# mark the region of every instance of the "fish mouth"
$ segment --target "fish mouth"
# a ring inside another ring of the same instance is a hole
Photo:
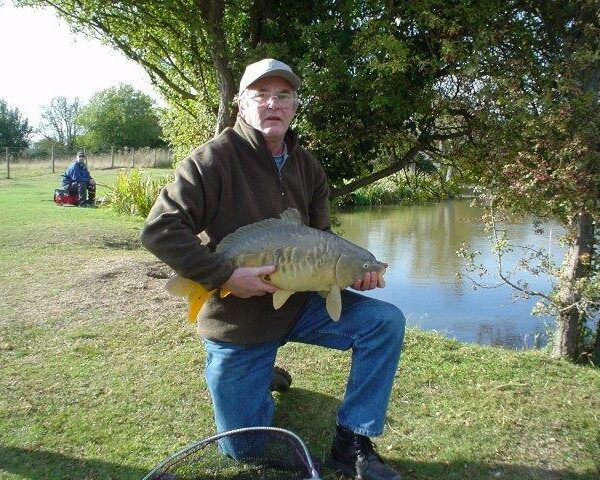
[[[372,263],[370,270],[381,274],[381,275],[385,274],[388,264],[384,262],[376,261]]]

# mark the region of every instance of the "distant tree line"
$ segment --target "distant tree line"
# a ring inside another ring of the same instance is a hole
[[[32,132],[32,127],[29,126],[28,120],[24,118],[18,108],[11,108],[4,99],[0,99],[0,147],[19,148],[26,148],[29,144],[29,138]]]
[[[122,85],[103,90],[94,94],[87,104],[82,105],[78,98],[70,99],[63,96],[54,97],[48,105],[43,106],[39,128],[34,130],[16,108],[11,109],[4,100],[0,100],[0,147],[25,148],[30,146],[32,133],[37,133],[45,137],[35,143],[35,150],[48,150],[53,147],[68,152],[83,148],[92,152],[108,151],[111,147],[124,148],[137,148],[146,147],[157,148],[166,146],[159,120],[160,113],[152,98],[128,85]]]

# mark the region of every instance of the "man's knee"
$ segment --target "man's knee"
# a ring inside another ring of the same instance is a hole
[[[377,314],[376,318],[379,324],[379,328],[380,332],[392,341],[398,342],[402,342],[404,337],[406,321],[405,317],[401,310],[396,306],[387,302],[379,301],[377,307]]]

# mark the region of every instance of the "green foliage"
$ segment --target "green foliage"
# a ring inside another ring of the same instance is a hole
[[[352,206],[391,205],[424,203],[444,200],[457,197],[460,193],[460,186],[454,181],[442,182],[439,176],[419,174],[419,170],[410,173],[406,170],[402,173],[395,174],[356,190],[350,194],[336,199],[335,203],[339,206]]]
[[[77,121],[86,131],[81,140],[84,146],[92,150],[106,150],[112,146],[136,148],[141,147],[158,147],[164,144],[161,138],[161,131],[158,121],[158,116],[152,99],[147,95],[129,85],[121,85],[117,87],[112,87],[95,94],[77,117]]]
[[[193,149],[210,139],[213,135],[214,131],[214,117],[202,103],[190,100],[186,102],[190,109],[194,109],[196,114],[193,116],[176,104],[171,105],[171,107],[162,111],[160,117],[160,122],[164,135],[174,147],[174,158],[176,162],[188,156]]]
[[[319,8],[305,9],[305,23],[299,26],[295,16],[281,29],[297,28],[304,53],[298,66],[306,82],[302,90],[307,92],[298,124],[310,148],[323,163],[334,189],[353,179],[370,177],[373,172],[384,169],[392,173],[402,168],[402,159],[416,148],[420,151],[453,158],[451,139],[467,140],[471,127],[467,105],[457,94],[456,85],[479,74],[472,68],[479,65],[479,51],[493,46],[493,36],[509,28],[508,13],[513,6],[491,1],[461,2],[377,2],[321,2]],[[445,152],[441,152],[438,143],[445,141]]]
[[[568,226],[578,212],[590,212],[600,219],[600,150],[597,145],[600,128],[600,107],[598,101],[600,70],[600,25],[597,0],[578,1],[556,2],[537,11],[533,5],[514,19],[522,25],[519,35],[513,34],[516,41],[529,45],[531,52],[520,58],[509,59],[503,71],[495,72],[494,77],[482,78],[473,100],[482,106],[476,110],[479,131],[465,166],[496,195],[496,205],[515,211],[555,217]]]
[[[19,148],[26,148],[29,144],[29,137],[33,130],[29,125],[27,119],[23,119],[20,112],[16,107],[12,109],[8,106],[7,102],[0,98],[0,147]]]
[[[305,144],[323,164],[333,187],[342,186],[355,179],[366,178],[381,168],[392,167],[390,174],[402,168],[401,160],[416,146],[423,151],[436,151],[435,142],[450,138],[466,138],[468,126],[461,102],[451,82],[480,66],[480,52],[496,44],[500,34],[510,27],[514,4],[487,0],[468,2],[385,2],[381,0],[366,2],[333,2],[329,0],[274,2],[224,1],[202,2],[145,2],[123,3],[61,0],[43,1],[29,0],[22,3],[54,5],[66,20],[79,29],[101,37],[144,66],[173,109],[165,125],[170,139],[185,153],[207,136],[209,123],[216,123],[219,128],[229,125],[235,120],[233,99],[244,65],[268,55],[286,61],[303,77],[302,102],[296,123]],[[200,135],[185,132],[188,124],[199,122]]]
[[[141,170],[137,169],[130,169],[132,170],[119,172],[115,181],[113,189],[109,191],[107,198],[108,203],[112,209],[118,212],[141,217],[146,218],[160,191],[163,185],[168,182],[168,179],[154,179],[150,176],[145,179]]]
[[[385,180],[381,180],[359,189],[348,196],[349,198],[344,205],[366,206],[375,205],[388,205],[406,203],[411,203],[410,193],[410,189],[406,188],[405,185],[400,186],[392,183]]]
[[[31,158],[49,158],[53,150],[55,156],[64,156],[76,153],[72,150],[66,149],[64,145],[61,143],[52,139],[45,138],[35,142],[28,150],[27,153]]]

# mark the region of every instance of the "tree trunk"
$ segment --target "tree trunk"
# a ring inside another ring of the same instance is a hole
[[[219,105],[215,130],[215,135],[218,135],[223,129],[234,125],[236,117],[236,109],[233,103],[233,100],[236,92],[233,77],[229,71],[228,66],[224,69],[225,62],[222,62],[221,66],[213,59],[217,68],[219,93]]]
[[[572,31],[572,35],[565,44],[566,57],[575,65],[574,77],[579,85],[584,96],[588,94],[592,104],[597,103],[599,94],[598,89],[600,85],[600,63],[596,56],[593,61],[584,62],[583,66],[573,59],[573,52],[586,52],[597,51],[598,41],[590,27],[597,24],[597,12],[592,3],[578,2],[575,9],[574,22],[575,27]],[[560,300],[563,305],[568,306],[580,300],[580,295],[577,290],[576,285],[577,280],[589,275],[592,261],[594,240],[594,228],[592,215],[588,213],[581,213],[577,216],[576,235],[565,258],[565,277],[559,286]],[[568,358],[577,360],[582,352],[579,334],[583,323],[587,319],[574,307],[569,307],[559,316],[556,335],[551,356],[555,358]],[[594,341],[596,349],[600,349],[600,332],[597,331]],[[598,147],[595,137],[589,145],[591,151],[597,151]],[[577,95],[581,101],[581,96]]]
[[[210,1],[202,0],[197,0],[197,4],[207,26],[210,43],[210,55],[217,74],[217,78],[219,94],[219,104],[215,129],[215,135],[219,134],[225,127],[232,126],[235,122],[236,114],[233,101],[236,91],[235,81],[232,74],[229,60],[227,57],[228,48],[225,33],[223,29],[224,7],[224,0],[214,0]]]
[[[589,271],[594,239],[593,217],[588,213],[579,213],[576,219],[575,234],[563,263],[564,276],[558,287],[560,302],[564,306],[564,310],[560,313],[557,319],[557,326],[551,356],[555,358],[566,358],[577,361],[581,352],[580,334],[581,322],[585,320],[576,305],[582,297],[576,285],[578,280],[586,277]]]
[[[596,329],[594,342],[591,353],[591,358],[594,364],[596,365],[600,365],[600,319],[596,325]]]

